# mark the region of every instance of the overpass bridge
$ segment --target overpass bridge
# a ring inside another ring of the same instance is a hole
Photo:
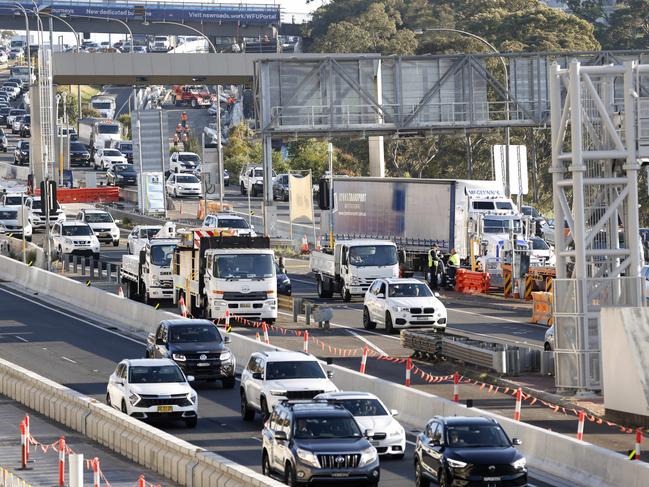
[[[223,4],[195,1],[178,0],[173,2],[142,0],[60,0],[49,1],[36,0],[37,10],[65,19],[77,32],[92,33],[116,33],[125,34],[125,28],[118,20],[127,23],[133,34],[160,35],[196,35],[187,27],[192,27],[209,36],[218,37],[251,37],[275,34],[281,23],[281,11],[279,6],[271,4]],[[32,11],[35,7],[34,2],[4,2],[0,7],[0,29],[25,30],[25,19],[23,13],[15,4],[21,5],[25,10]],[[59,32],[69,32],[69,26],[53,17],[53,30]],[[29,14],[30,29],[34,30],[38,28],[36,16]]]

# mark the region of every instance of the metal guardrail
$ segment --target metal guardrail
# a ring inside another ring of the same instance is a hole
[[[505,375],[517,375],[523,372],[533,372],[552,373],[553,367],[552,353],[543,352],[534,348],[517,346],[472,339],[464,336],[441,333],[430,330],[402,330],[401,335],[401,343],[403,347],[413,350],[420,356],[433,359],[444,357],[490,370]]]
[[[94,258],[74,255],[64,255],[62,260],[63,272],[66,273],[78,274],[83,277],[94,278],[111,282],[119,283],[121,279],[121,265],[101,260],[95,260]]]

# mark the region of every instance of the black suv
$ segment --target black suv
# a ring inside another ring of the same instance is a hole
[[[527,471],[526,460],[514,446],[522,444],[516,437],[511,441],[503,429],[495,420],[481,417],[436,417],[428,422],[423,432],[418,435],[414,455],[414,462],[416,482],[417,487],[428,487],[432,479],[441,487],[461,486],[508,487],[527,486]]]
[[[131,141],[118,141],[114,143],[113,148],[117,150],[123,154],[126,158],[129,163],[133,164],[133,145]]]
[[[80,165],[88,167],[90,166],[90,153],[87,149],[86,146],[79,142],[71,141],[70,144],[69,154],[70,158],[70,165]]]
[[[377,450],[367,440],[373,436],[373,431],[369,430],[362,432],[352,414],[342,406],[328,403],[324,401],[292,401],[286,400],[277,404],[262,431],[262,473],[268,476],[279,475],[282,481],[291,486],[316,483],[343,483],[356,486],[377,486],[380,478],[380,468]]]
[[[222,336],[215,324],[208,320],[179,319],[161,321],[155,333],[149,333],[145,354],[146,358],[169,358],[176,362],[187,376],[191,375],[197,380],[205,380],[212,381],[221,380],[224,388],[231,389],[235,384],[235,357],[226,345],[231,341],[229,336]]]
[[[30,151],[29,142],[28,140],[19,140],[16,145],[14,151],[14,164],[19,165],[24,165],[29,164]]]

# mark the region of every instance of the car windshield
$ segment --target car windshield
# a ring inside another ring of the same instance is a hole
[[[218,255],[214,257],[214,277],[218,278],[235,279],[259,279],[275,277],[273,256],[269,254],[229,254],[227,255]]]
[[[254,177],[263,177],[263,170],[261,169],[255,169],[254,172]]]
[[[484,228],[484,233],[507,233],[511,230],[515,232],[520,232],[521,228],[521,223],[519,219],[512,220],[506,219],[486,218],[483,220]]]
[[[362,434],[358,425],[352,417],[337,416],[329,417],[318,417],[310,418],[298,417],[295,422],[294,431],[294,439],[313,440],[339,438],[361,438]]]
[[[119,173],[129,171],[133,170],[132,169],[132,167],[128,164],[114,164],[113,166],[113,170],[115,173]]]
[[[93,108],[94,108],[98,110],[107,110],[111,109],[111,103],[109,102],[93,102],[92,104]]]
[[[511,210],[513,209],[512,204],[511,202],[505,201],[496,201],[496,209],[505,210]]]
[[[428,286],[422,283],[405,283],[401,284],[389,284],[389,297],[428,297],[432,296],[432,293]]]
[[[218,218],[218,224],[219,228],[229,228],[248,229],[249,227],[248,222],[241,218]]]
[[[0,220],[16,220],[17,218],[17,211],[15,210],[0,210]]]
[[[23,123],[28,124],[30,124],[31,118],[29,115],[25,115],[23,118]]]
[[[132,144],[120,144],[119,149],[121,151],[132,151],[133,149]]]
[[[42,208],[40,199],[34,199],[32,202],[31,208],[34,210],[41,210]],[[57,201],[56,206],[56,207],[57,212],[60,208],[60,207]]]
[[[215,325],[209,324],[202,325],[177,325],[170,328],[170,343],[190,343],[213,342],[221,342],[221,336]]]
[[[316,360],[301,361],[278,361],[266,363],[266,380],[306,379],[322,379],[326,377],[322,368]]]
[[[161,227],[156,227],[152,228],[142,229],[140,231],[140,237],[150,239],[154,237],[161,229]]]
[[[14,205],[22,205],[25,198],[22,196],[6,196],[5,199],[4,204],[9,206]]]
[[[186,162],[199,162],[200,160],[198,156],[194,154],[182,154],[177,158],[181,161]]]
[[[85,217],[86,223],[104,223],[113,222],[113,218],[110,214],[105,212],[99,213],[86,213]]]
[[[119,151],[115,150],[110,150],[106,149],[103,151],[103,155],[111,157],[119,157],[122,155]]]
[[[29,142],[25,141],[23,141],[20,147],[20,150],[24,151],[28,151],[29,149]]]
[[[176,181],[179,183],[199,183],[200,181],[195,176],[191,175],[180,175],[176,176]]]
[[[162,366],[131,366],[129,369],[129,383],[133,384],[148,383],[174,383],[185,382],[185,378],[177,365],[164,365]]]
[[[92,229],[86,225],[73,225],[69,226],[62,226],[62,236],[89,236],[93,235]]]
[[[532,241],[533,250],[548,250],[549,248],[548,244],[542,239],[540,238],[533,238]]]
[[[19,109],[14,109],[9,112],[9,115],[12,116],[24,115],[26,113],[25,110]]]
[[[376,399],[370,398],[359,398],[357,399],[336,399],[335,402],[341,405],[350,412],[354,417],[369,416],[383,416],[388,414],[387,412],[380,402]]]
[[[152,264],[157,266],[164,267],[169,267],[171,263],[172,256],[176,246],[175,244],[169,244],[165,245],[155,245],[151,247],[151,260]]]
[[[117,125],[109,124],[103,124],[98,126],[98,132],[101,134],[119,134],[119,128]]]
[[[349,264],[360,267],[363,266],[384,266],[393,265],[398,263],[396,247],[389,245],[369,245],[365,246],[354,246],[349,249]]]
[[[502,447],[510,447],[511,444],[501,427],[497,424],[489,425],[456,425],[448,426],[447,431],[447,442],[450,447],[455,448],[468,448],[491,447],[495,448]]]
[[[72,151],[81,152],[85,152],[87,151],[86,147],[82,144],[78,142],[71,142],[70,146],[70,150]]]

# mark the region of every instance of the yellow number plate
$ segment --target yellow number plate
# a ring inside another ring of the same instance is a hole
[[[173,407],[171,406],[158,406],[157,409],[158,412],[171,412],[173,411]]]

